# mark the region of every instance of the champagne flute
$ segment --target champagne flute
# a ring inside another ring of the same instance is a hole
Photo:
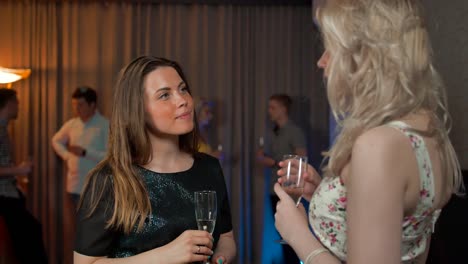
[[[203,230],[209,232],[212,236],[215,226],[216,222],[217,210],[217,199],[215,191],[204,190],[202,191],[196,191],[194,194],[195,210],[195,214],[198,230]],[[209,264],[208,260],[205,264]]]
[[[300,204],[301,198],[303,193],[304,185],[304,181],[303,174],[307,168],[307,157],[303,156],[295,155],[288,154],[283,156],[283,162],[286,163],[286,174],[282,177],[282,181],[281,186],[286,193],[292,198],[295,203],[296,207]],[[283,244],[288,244],[282,238],[276,242]]]

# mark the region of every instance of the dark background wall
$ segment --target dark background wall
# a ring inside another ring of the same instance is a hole
[[[449,106],[449,110],[452,116],[453,122],[451,137],[461,163],[462,168],[468,171],[468,119],[466,114],[468,111],[468,13],[468,2],[465,0],[452,0],[448,1],[432,0],[423,1],[426,8],[427,15],[431,37],[433,45],[436,64],[444,80],[447,87]]]

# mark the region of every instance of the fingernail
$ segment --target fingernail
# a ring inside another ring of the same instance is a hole
[[[218,259],[217,263],[219,264],[223,264],[223,260],[221,259],[222,258]]]

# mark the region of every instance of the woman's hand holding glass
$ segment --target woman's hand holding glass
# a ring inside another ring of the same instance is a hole
[[[301,173],[304,180],[304,187],[302,197],[309,202],[315,190],[321,181],[321,177],[317,171],[309,164],[307,164],[307,169],[301,171]],[[287,173],[288,165],[286,161],[282,161],[278,163],[280,168],[277,172],[278,177],[278,183],[281,184],[283,183],[285,179],[284,177]],[[292,170],[297,171],[297,167],[295,165],[289,169]]]
[[[174,240],[168,244],[158,249],[164,249],[165,259],[169,263],[190,263],[194,262],[207,261],[213,253],[212,249],[213,245],[213,238],[210,233],[206,231],[196,230],[186,230]]]
[[[277,204],[276,208],[275,219],[275,226],[284,241],[288,244],[294,247],[291,243],[300,236],[305,233],[310,233],[306,212],[304,206],[300,203],[296,207],[296,201],[294,201],[284,189],[277,183],[276,183],[274,187],[274,191],[278,196],[280,200]]]
[[[284,192],[288,194],[293,201],[294,201],[296,206],[300,205],[300,201],[303,194],[304,184],[303,173],[307,168],[307,157],[292,154],[288,154],[283,156],[283,161],[286,165],[285,170],[285,175],[281,177],[281,186]],[[280,239],[275,241],[282,244],[288,243],[283,239]]]
[[[212,234],[215,228],[217,215],[217,197],[215,191],[206,190],[204,191],[196,191],[194,194],[195,212],[195,216],[197,223],[198,229],[206,231]],[[205,264],[209,264],[210,262],[206,260]],[[210,256],[214,253],[211,251]]]

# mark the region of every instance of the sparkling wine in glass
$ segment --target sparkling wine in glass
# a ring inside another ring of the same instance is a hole
[[[217,210],[217,202],[216,191],[204,190],[202,191],[196,191],[194,194],[195,210],[195,214],[198,230],[203,230],[213,234],[216,222]],[[210,264],[207,261],[206,264]]]
[[[211,234],[213,233],[216,221],[217,211],[217,200],[215,191],[196,191],[194,195],[195,201],[195,214],[198,227],[199,230],[203,230],[208,232]]]

